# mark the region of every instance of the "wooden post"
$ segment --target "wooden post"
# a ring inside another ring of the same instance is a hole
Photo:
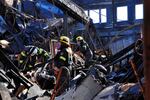
[[[149,12],[150,8],[150,0],[144,0],[144,67],[145,81],[145,100],[149,100],[150,98],[150,10]]]

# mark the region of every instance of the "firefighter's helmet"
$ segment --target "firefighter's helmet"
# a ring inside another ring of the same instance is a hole
[[[61,36],[60,38],[60,42],[66,44],[66,45],[70,45],[70,39],[66,36]]]
[[[76,39],[76,41],[83,41],[84,40],[82,36],[78,36]]]

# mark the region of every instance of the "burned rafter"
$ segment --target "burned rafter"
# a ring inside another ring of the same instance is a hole
[[[87,24],[85,23],[89,23],[90,19],[89,18],[84,12],[84,10],[72,1],[70,0],[46,0],[49,2],[55,5],[65,12],[69,13],[67,14],[69,15],[75,19],[81,22]]]

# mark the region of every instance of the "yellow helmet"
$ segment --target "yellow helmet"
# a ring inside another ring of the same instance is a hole
[[[79,41],[84,40],[83,37],[79,36],[76,38],[76,41]]]
[[[60,42],[63,43],[68,44],[66,45],[70,45],[70,39],[66,36],[61,36],[60,38]]]

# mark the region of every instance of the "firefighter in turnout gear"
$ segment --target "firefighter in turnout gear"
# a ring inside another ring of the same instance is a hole
[[[77,44],[78,46],[76,50],[77,53],[78,51],[82,53],[84,60],[85,58],[85,63],[88,64],[88,62],[92,60],[93,58],[93,53],[89,46],[83,38],[84,37],[78,36],[76,39]]]
[[[26,73],[26,72],[31,70],[35,65],[39,63],[43,63],[47,61],[50,57],[48,53],[48,51],[47,53],[44,49],[33,46],[27,46],[26,45],[25,50],[22,51],[19,58],[19,68],[21,71]]]
[[[54,58],[54,64],[55,76],[57,76],[56,87],[54,87],[54,91],[56,88],[56,90],[60,87],[61,87],[58,92],[57,95],[59,95],[65,91],[69,86],[70,78],[70,74],[72,70],[73,56],[72,57],[73,53],[72,50],[70,46],[70,40],[69,38],[65,36],[61,36],[59,42],[60,40],[60,46],[59,51]]]
[[[72,60],[72,53],[73,55],[72,50],[70,46],[70,39],[69,38],[65,36],[61,36],[60,39],[60,43],[61,45],[59,49],[60,50],[56,55],[54,58],[54,63],[56,67],[56,70],[60,69],[63,65],[64,66],[70,69],[71,68]]]

